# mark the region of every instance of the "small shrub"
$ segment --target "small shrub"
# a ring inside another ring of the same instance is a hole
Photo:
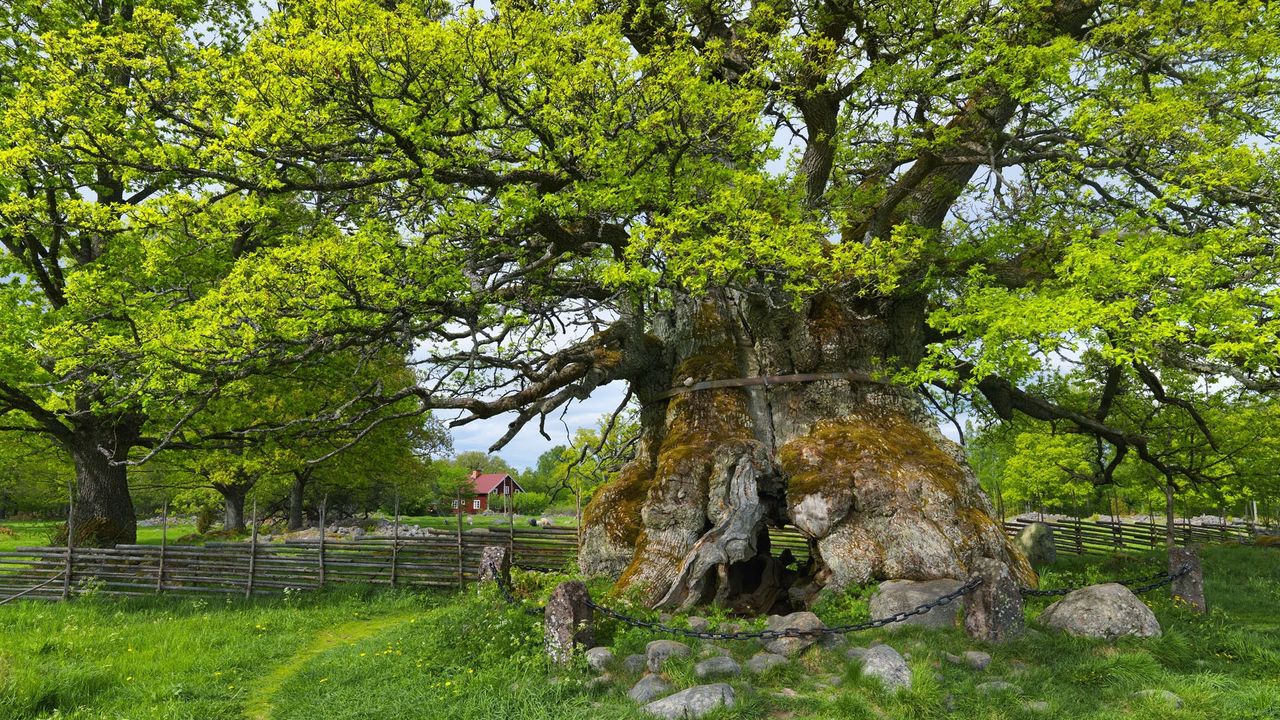
[[[112,547],[119,544],[126,544],[134,541],[128,528],[114,526],[111,522],[104,518],[95,518],[76,525],[74,543],[76,547]],[[67,526],[65,522],[55,526],[48,539],[49,544],[53,546],[65,546],[67,542]]]
[[[216,520],[216,514],[211,508],[205,507],[200,510],[196,518],[196,533],[202,535],[208,532],[210,528]]]
[[[528,515],[538,515],[544,512],[550,501],[549,497],[545,493],[531,492],[513,494],[513,503],[515,511],[519,514]]]

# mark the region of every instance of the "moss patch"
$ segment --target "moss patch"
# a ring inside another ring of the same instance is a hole
[[[940,448],[936,442],[910,420],[897,413],[884,412],[840,421],[822,421],[806,436],[794,439],[783,446],[779,453],[780,466],[788,481],[788,502],[797,502],[806,495],[852,488],[856,476],[870,469],[909,469],[916,475],[925,477],[943,492],[958,496],[963,485],[964,472],[955,459]],[[890,478],[897,473],[881,472],[882,477]]]
[[[602,527],[611,543],[626,546],[636,545],[641,529],[641,510],[653,479],[652,466],[646,462],[637,460],[625,465],[616,480],[598,490],[583,512],[583,522],[588,527]]]

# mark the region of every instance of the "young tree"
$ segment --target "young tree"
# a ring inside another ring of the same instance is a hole
[[[213,297],[191,308],[207,367],[250,355],[300,363],[310,348],[419,338],[424,384],[384,399],[416,396],[428,407],[463,411],[459,423],[512,411],[517,416],[498,448],[524,426],[614,380],[626,381],[641,405],[637,456],[587,508],[582,567],[639,589],[649,603],[671,607],[750,594],[770,524],[793,523],[813,540],[815,562],[803,581],[810,591],[882,578],[963,577],[978,557],[997,558],[1029,581],[1030,568],[1008,545],[960,452],[941,436],[914,389],[920,385],[981,398],[1002,418],[1022,413],[1095,438],[1110,456],[1140,461],[1171,482],[1204,476],[1112,417],[1112,378],[1139,386],[1160,405],[1189,414],[1195,403],[1161,380],[1178,371],[1271,393],[1276,390],[1276,132],[1277,9],[1261,2],[1197,4],[1060,0],[1029,4],[811,2],[746,4],[499,2],[484,10],[438,3],[300,2],[285,4],[255,38],[230,84],[242,97],[233,131],[216,139],[280,187],[315,193],[334,224],[243,262]],[[1105,381],[1084,407],[1061,404],[1035,389],[1065,355],[1094,352]],[[223,323],[229,303],[244,321]]]
[[[362,403],[355,399],[371,386],[394,392],[414,385],[414,373],[394,348],[370,356],[349,352],[327,353],[320,362],[282,374],[258,374],[231,384],[210,400],[198,418],[190,420],[163,456],[167,462],[183,466],[199,484],[213,489],[224,499],[226,530],[245,530],[245,504],[251,493],[275,501],[283,496],[290,529],[301,529],[307,488],[319,485],[341,505],[361,504],[361,510],[377,509],[384,495],[393,497],[400,487],[420,483],[425,460],[448,446],[448,436],[428,413],[419,412],[418,404],[409,399],[396,404]]]
[[[553,482],[549,492],[553,502],[562,491],[568,491],[574,499],[575,518],[580,528],[583,524],[583,512],[584,500],[588,500],[597,488],[615,480],[624,467],[634,459],[640,428],[634,413],[616,414],[599,419],[595,428],[579,428],[575,433],[571,446],[562,449],[552,474]]]
[[[43,435],[69,454],[75,466],[75,523],[85,542],[102,545],[135,540],[135,520],[127,474],[132,452],[164,445],[169,428],[153,423],[153,413],[166,410],[163,397],[193,389],[153,362],[166,356],[181,309],[205,293],[239,258],[305,227],[306,213],[288,198],[253,191],[256,184],[228,174],[236,163],[207,135],[192,132],[197,127],[216,134],[226,97],[214,95],[227,57],[235,52],[251,24],[249,4],[240,0],[135,2],[131,0],[17,0],[0,6],[0,418],[0,431]],[[182,410],[197,413],[198,401]]]

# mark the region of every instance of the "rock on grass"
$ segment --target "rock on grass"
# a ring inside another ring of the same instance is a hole
[[[698,719],[720,706],[731,707],[735,704],[734,690],[730,685],[722,683],[692,687],[670,696],[649,703],[642,708],[651,715],[668,720]]]
[[[862,657],[862,675],[879,679],[887,690],[910,689],[912,683],[911,672],[904,658],[898,652],[888,645],[877,645],[867,650]]]
[[[1152,611],[1126,587],[1117,583],[1105,583],[1075,590],[1046,608],[1037,619],[1040,624],[1076,636],[1110,640],[1121,636],[1156,637],[1161,636],[1161,628]]]
[[[659,672],[668,660],[674,657],[685,657],[691,655],[691,649],[685,644],[671,640],[656,640],[647,644],[646,648],[647,666],[650,672]]]
[[[603,673],[612,662],[614,657],[612,651],[606,647],[595,647],[586,651],[585,656],[587,662],[590,667],[597,672]]]
[[[750,658],[746,663],[746,668],[751,672],[757,674],[763,673],[773,668],[786,663],[788,659],[783,656],[772,653],[764,652],[760,652]]]
[[[646,675],[637,682],[627,693],[629,698],[638,703],[647,703],[669,692],[674,688],[659,675]]]
[[[717,656],[698,662],[694,668],[696,677],[701,680],[719,677],[733,677],[741,674],[741,666],[729,656]]]

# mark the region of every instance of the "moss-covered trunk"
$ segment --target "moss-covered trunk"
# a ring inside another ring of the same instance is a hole
[[[644,404],[640,451],[615,482],[598,492],[586,512],[582,566],[587,573],[615,576],[620,587],[636,589],[651,606],[680,607],[715,601],[743,612],[779,611],[806,605],[822,587],[840,588],[877,579],[963,577],[972,561],[985,555],[1009,564],[1017,574],[1030,580],[1030,569],[1007,543],[958,447],[944,438],[912,392],[867,378],[918,358],[923,346],[920,306],[912,300],[871,300],[821,295],[798,310],[762,294],[722,293],[682,301],[655,325],[666,359],[652,364],[651,376],[633,384]],[[814,559],[801,567],[769,551],[768,526],[796,525],[809,539]],[[840,374],[841,378],[727,388],[693,389],[663,399],[662,388],[687,388],[703,381],[788,375]]]

